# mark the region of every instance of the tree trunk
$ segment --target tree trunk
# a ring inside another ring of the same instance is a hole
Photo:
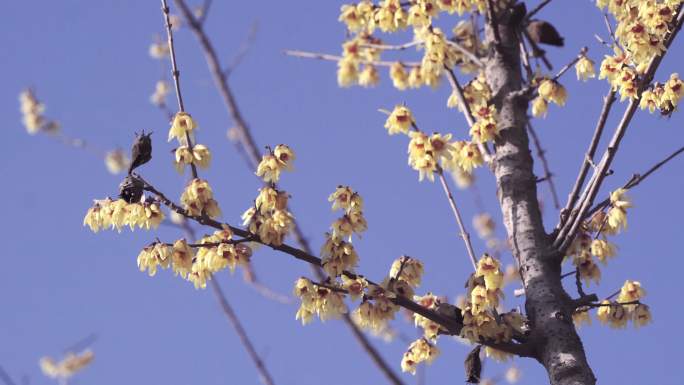
[[[501,130],[496,142],[493,168],[497,184],[497,193],[513,255],[517,259],[526,295],[525,308],[531,324],[530,341],[534,347],[536,359],[546,368],[551,385],[594,385],[596,380],[587,362],[582,343],[576,332],[572,319],[573,302],[562,286],[560,276],[560,256],[551,246],[551,239],[544,231],[537,195],[536,181],[526,128],[528,99],[516,92],[522,89],[522,82],[518,27],[504,22],[497,25],[500,42],[498,49],[492,49],[486,64],[486,77],[494,95],[494,101],[499,113],[498,123]],[[492,29],[487,27],[487,39],[494,48],[494,34]]]

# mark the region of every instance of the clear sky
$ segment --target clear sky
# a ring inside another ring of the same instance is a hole
[[[3,248],[0,287],[0,363],[17,381],[25,375],[33,385],[51,383],[39,371],[38,360],[42,355],[60,355],[62,350],[90,333],[97,333],[94,364],[76,377],[75,384],[258,384],[256,371],[220,311],[211,291],[199,291],[167,271],[150,278],[136,269],[138,251],[157,236],[169,242],[182,236],[176,229],[162,227],[159,232],[92,233],[81,224],[92,199],[114,195],[121,178],[108,174],[102,161],[87,152],[66,147],[45,136],[29,137],[21,125],[17,96],[27,86],[35,87],[50,116],[60,121],[66,135],[83,138],[99,148],[129,147],[135,130],[154,130],[154,159],[140,171],[171,197],[178,197],[185,180],[173,171],[165,117],[147,101],[160,74],[160,63],[147,55],[149,43],[163,31],[159,1],[9,1],[3,5],[0,110],[6,135],[0,161],[4,209],[0,229]],[[373,89],[337,88],[334,63],[285,57],[283,49],[301,49],[338,54],[345,30],[337,21],[340,1],[255,2],[215,0],[206,27],[225,63],[236,53],[254,20],[260,25],[253,47],[230,81],[259,145],[287,143],[297,151],[296,172],[284,176],[281,186],[291,193],[293,210],[315,249],[319,249],[325,230],[336,217],[326,199],[338,184],[349,184],[364,196],[369,230],[355,245],[362,259],[358,271],[380,281],[396,257],[406,253],[424,261],[427,269],[420,292],[430,291],[453,298],[461,294],[470,266],[440,185],[422,182],[406,164],[406,138],[387,136],[378,110],[406,101],[425,130],[467,135],[465,120],[455,110],[446,110],[447,87],[398,93],[383,72],[381,85]],[[678,281],[684,266],[681,247],[684,183],[681,157],[630,193],[634,200],[628,232],[614,238],[620,253],[604,270],[601,285],[588,288],[602,297],[618,289],[627,278],[642,281],[655,322],[641,329],[612,330],[595,323],[579,330],[595,374],[603,384],[638,383],[681,384],[681,318]],[[376,384],[385,382],[340,320],[301,326],[294,318],[298,304],[284,305],[265,299],[243,282],[240,274],[221,274],[218,278],[278,384]],[[213,166],[203,174],[211,182],[227,222],[237,224],[260,184],[225,137],[230,122],[195,39],[187,28],[177,32],[177,48],[186,106],[200,124],[198,139],[213,150]],[[572,71],[562,79],[570,94],[566,108],[551,107],[547,119],[534,122],[542,140],[563,201],[574,180],[608,85],[603,81],[577,82]],[[683,120],[679,113],[668,119],[639,112],[624,140],[605,188],[613,189],[684,144]],[[548,49],[551,61],[560,69],[585,44],[597,64],[605,53],[592,34],[606,35],[601,14],[591,1],[553,2],[539,16],[553,21],[566,38],[566,50]],[[289,293],[296,278],[310,273],[308,265],[262,248],[252,258],[260,279],[278,292]],[[449,338],[439,339],[442,356],[427,369],[427,384],[461,383],[467,347]],[[478,171],[478,187],[488,211],[499,220],[492,175]],[[407,342],[372,340],[397,372]],[[664,81],[671,72],[681,71],[683,43],[679,39],[656,77]],[[517,359],[526,385],[547,382],[543,368],[535,362]],[[545,203],[545,225],[550,229],[557,222],[546,183],[538,189]],[[455,194],[468,222],[477,211],[471,191]],[[393,324],[406,336],[418,335],[412,324],[399,320]],[[501,374],[508,366],[486,363],[486,377]],[[608,129],[611,133],[625,104],[621,104],[610,119]],[[507,291],[507,306],[521,304]],[[440,23],[453,26],[455,19],[442,16]],[[416,381],[409,375],[401,374],[408,385]],[[474,248],[483,252],[483,244],[476,239]]]

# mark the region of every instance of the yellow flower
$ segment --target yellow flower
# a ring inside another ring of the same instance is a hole
[[[554,103],[560,106],[564,106],[567,98],[567,93],[565,89],[561,84],[554,80],[546,79],[540,83],[538,90],[540,96],[546,100]]]
[[[188,147],[189,146],[179,146],[175,151],[175,155],[174,166],[176,169],[176,171],[182,174],[186,165],[192,163],[193,159],[193,156]]]
[[[646,325],[650,323],[652,319],[652,317],[649,306],[644,304],[637,304],[632,313],[633,313],[633,319],[635,327],[640,327]]]
[[[597,317],[602,324],[607,324],[610,322],[611,316],[611,307],[614,306],[618,306],[616,305],[611,305],[611,303],[609,300],[603,300],[600,304],[605,306],[599,306],[597,309],[597,314],[596,312]]]
[[[354,279],[349,278],[342,274],[342,287],[347,290],[352,300],[358,300],[364,293],[365,288],[369,285],[365,278],[359,276]]]
[[[200,167],[205,169],[208,168],[211,160],[211,154],[208,148],[204,145],[200,144],[196,144],[193,148],[193,163]]]
[[[607,226],[616,232],[622,229],[627,229],[627,222],[626,209],[632,207],[631,201],[626,194],[626,190],[622,188],[610,193],[610,198],[611,206],[607,213],[608,217]]]
[[[613,244],[606,240],[598,239],[594,239],[591,244],[591,251],[592,255],[596,256],[602,263],[606,263],[607,259],[614,256],[616,252],[615,247]]]
[[[594,262],[591,254],[587,253],[583,253],[575,258],[573,262],[577,268],[581,279],[584,279],[586,285],[588,285],[592,280],[598,284],[600,281],[601,276],[601,272],[598,266]]]
[[[476,167],[482,165],[483,161],[482,155],[478,147],[475,143],[470,142],[465,144],[461,149],[458,157],[459,161],[459,165],[465,172],[469,173]]]
[[[357,10],[357,7],[354,5],[348,5],[346,4],[341,6],[341,13],[338,20],[341,22],[345,23],[347,27],[350,31],[355,32],[359,31],[364,28],[365,22],[362,17]]]
[[[481,119],[476,122],[473,125],[470,130],[470,134],[474,142],[480,143],[484,143],[488,141],[493,141],[498,135],[498,127],[495,120],[491,118],[486,119]]]
[[[422,262],[414,258],[406,256],[402,256],[394,261],[391,266],[389,277],[392,279],[404,281],[414,288],[420,285],[424,269]]]
[[[409,86],[409,78],[404,66],[399,62],[394,62],[390,68],[390,77],[393,83],[394,87],[400,90],[406,90]]]
[[[548,108],[548,103],[543,97],[539,96],[533,100],[532,105],[532,112],[533,116],[545,118],[547,114]]]
[[[413,66],[409,72],[409,77],[408,79],[409,87],[414,88],[418,88],[425,84],[425,80],[422,75],[422,71],[420,66]]]
[[[626,280],[621,289],[620,293],[618,297],[618,302],[622,303],[638,301],[646,295],[645,290],[641,286],[640,282],[636,281]]]
[[[171,258],[171,254],[172,252],[171,247],[161,243],[154,243],[156,244],[144,248],[137,257],[137,262],[140,272],[147,270],[149,276],[154,276],[157,270],[157,266],[161,266],[163,268],[168,268]]]
[[[575,64],[576,75],[578,80],[586,81],[590,78],[595,78],[596,76],[594,62],[585,56],[582,56],[579,61]]]
[[[339,276],[345,271],[352,271],[357,266],[359,257],[352,244],[345,241],[339,238],[326,234],[327,238],[321,249],[322,266],[330,278]]]
[[[496,361],[501,362],[505,362],[514,357],[510,354],[500,350],[488,346],[486,347],[485,348],[485,352],[486,356],[495,360]]]
[[[221,212],[216,201],[213,198],[213,192],[207,181],[197,178],[195,178],[187,185],[181,197],[181,203],[189,215],[196,216],[207,215],[211,218],[215,218],[221,215]]]
[[[179,275],[185,279],[190,271],[191,271],[194,257],[194,252],[188,245],[185,239],[181,239],[174,242],[172,249],[171,260],[173,270],[175,275]]]
[[[170,141],[175,138],[183,144],[186,139],[186,133],[192,133],[197,127],[196,123],[188,113],[184,112],[178,112],[174,117],[173,123],[169,132],[168,141]]]
[[[42,357],[39,362],[41,369],[46,376],[61,379],[59,383],[65,383],[67,378],[72,376],[86,367],[94,360],[94,353],[90,350],[86,350],[78,354],[75,354],[71,352],[67,353],[64,359],[57,363],[50,357]]]
[[[342,209],[346,211],[353,210],[363,210],[363,201],[360,195],[352,190],[349,186],[345,186],[339,185],[333,194],[331,194],[328,199],[329,202],[333,202],[332,210]]]
[[[369,87],[376,86],[379,82],[379,74],[375,66],[370,64],[366,64],[363,69],[359,75],[359,79],[358,84],[364,87]]]
[[[293,171],[293,163],[296,157],[292,149],[288,146],[283,144],[279,144],[274,148],[273,153],[278,162],[279,166],[288,171]]]
[[[338,62],[337,80],[340,87],[348,87],[358,82],[359,74],[359,63],[356,59],[349,57],[345,57]]]
[[[580,310],[578,310],[574,312],[572,316],[574,325],[578,327],[582,326],[584,324],[591,325],[591,318],[588,312],[589,311]]]
[[[485,253],[482,258],[478,261],[476,273],[476,277],[484,277],[485,287],[488,291],[494,291],[502,287],[503,279],[503,275],[500,269],[500,262],[496,259]]]
[[[416,365],[422,362],[430,363],[439,355],[440,351],[436,346],[429,343],[424,337],[411,343],[408,349],[404,354],[402,359],[401,366],[403,372],[409,372],[414,375],[416,370]]]
[[[384,126],[388,131],[389,135],[393,135],[399,133],[408,134],[410,129],[415,122],[411,112],[406,106],[397,105],[391,113],[386,121]]]
[[[625,306],[617,305],[609,307],[610,311],[609,325],[613,328],[624,328],[629,320],[630,315]]]

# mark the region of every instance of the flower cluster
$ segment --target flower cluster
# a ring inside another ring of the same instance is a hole
[[[543,79],[539,82],[538,91],[538,96],[532,101],[532,114],[536,117],[540,116],[545,117],[547,113],[549,101],[560,106],[564,106],[567,98],[567,93],[565,87],[561,85],[558,81],[551,79]]]
[[[422,362],[427,362],[429,365],[440,353],[439,349],[424,338],[421,338],[411,343],[408,349],[402,357],[401,366],[403,372],[410,372],[411,374],[415,374],[417,365]]]
[[[289,196],[287,192],[278,190],[273,187],[267,186],[260,189],[254,205],[245,211],[242,216],[244,226],[253,234],[257,235],[261,242],[277,246],[282,244],[284,239],[292,229],[293,225],[293,217],[287,208]]]
[[[185,239],[177,240],[173,245],[156,242],[144,248],[138,256],[137,261],[140,271],[146,271],[151,276],[155,275],[158,268],[167,269],[171,267],[175,274],[193,283],[196,288],[206,288],[206,282],[215,273],[227,268],[233,272],[238,265],[243,266],[248,264],[252,251],[250,247],[244,243],[238,243],[232,240],[232,231],[225,225],[222,230],[217,230],[211,235],[204,236],[197,245],[189,245]],[[196,253],[193,248],[197,248]]]
[[[322,266],[330,278],[334,278],[340,276],[345,270],[352,271],[357,264],[359,258],[351,242],[353,233],[360,234],[367,229],[367,223],[363,213],[363,201],[361,196],[348,186],[338,186],[336,190],[330,195],[328,199],[332,204],[332,210],[344,210],[344,215],[332,223],[330,233],[326,233],[326,240],[321,249]]]
[[[617,22],[617,26],[615,30],[615,36],[620,45],[625,48],[628,61],[634,66],[638,73],[642,73],[652,58],[661,54],[665,49],[663,42],[666,35],[669,30],[669,25],[675,17],[675,8],[679,1],[664,1],[648,0],[644,1],[632,0],[625,1],[609,0],[598,0],[597,4],[599,8],[607,7],[608,12],[614,16]]]
[[[295,282],[294,295],[301,300],[301,305],[296,315],[296,319],[301,320],[302,324],[305,325],[310,322],[315,314],[323,321],[334,318],[338,318],[349,311],[343,301],[343,294],[336,290],[317,285],[306,278],[302,277]]]
[[[601,8],[607,7],[608,12],[614,16],[617,22],[615,36],[621,47],[614,47],[615,53],[611,56],[606,56],[601,65],[599,79],[607,78],[614,90],[619,90],[622,100],[629,98],[637,98],[639,90],[639,76],[644,74],[650,62],[665,51],[664,41],[667,33],[671,30],[670,26],[675,17],[675,9],[680,2],[679,0],[665,1],[648,0],[644,1],[631,0],[627,1],[607,0],[598,0],[597,5]]]
[[[20,110],[22,114],[22,121],[28,133],[33,135],[39,132],[56,133],[59,129],[59,124],[55,121],[46,119],[43,114],[45,110],[45,106],[38,101],[32,90],[28,89],[21,92],[19,97],[20,105]]]
[[[450,68],[459,65],[462,72],[467,73],[475,71],[477,67],[463,50],[476,55],[483,55],[486,51],[486,47],[478,42],[474,28],[470,21],[462,21],[453,28],[453,35],[448,39],[440,29],[433,26],[433,21],[441,12],[462,14],[469,11],[483,13],[487,6],[487,0],[419,0],[408,2],[397,0],[382,0],[375,4],[369,0],[363,0],[356,4],[346,4],[342,6],[339,18],[353,34],[352,38],[344,43],[343,56],[338,62],[337,78],[340,87],[346,87],[356,84],[366,87],[376,85],[379,79],[376,67],[379,62],[382,41],[372,35],[378,30],[384,33],[392,33],[409,28],[413,28],[415,45],[420,49],[425,48],[419,65],[412,65],[408,68],[399,61],[390,66],[390,78],[397,89],[417,88],[425,85],[433,87],[438,86],[445,66]],[[508,6],[508,0],[494,1],[496,10]],[[459,45],[460,49],[448,40],[450,39]]]
[[[66,379],[72,376],[86,367],[94,360],[94,353],[90,350],[86,350],[78,354],[76,354],[69,352],[61,361],[57,362],[51,357],[42,357],[39,362],[42,371],[46,376],[63,380],[60,382],[66,383]]]
[[[485,253],[478,262],[476,271],[469,279],[467,285],[467,296],[464,301],[461,311],[464,319],[461,337],[467,339],[473,343],[477,343],[484,339],[499,342],[509,341],[514,333],[522,333],[526,322],[523,316],[516,312],[508,312],[501,317],[504,322],[497,322],[494,313],[499,305],[500,300],[503,296],[502,288],[504,283],[504,275],[501,271],[499,260]],[[487,355],[499,360],[503,360],[507,358],[506,354],[495,349],[486,349]]]
[[[444,330],[440,325],[429,319],[419,314],[415,313],[413,315],[415,325],[423,329],[423,337],[432,342],[436,342],[439,332]],[[425,308],[438,311],[441,305],[447,301],[443,298],[436,296],[431,293],[428,293],[423,296],[415,296],[414,301]]]
[[[291,148],[284,144],[280,144],[267,154],[262,156],[262,158],[257,168],[256,175],[262,178],[267,183],[277,183],[279,179],[282,170],[293,171],[293,163],[295,159],[295,155]]]
[[[97,232],[102,229],[115,228],[120,232],[124,226],[129,226],[132,231],[136,227],[143,228],[147,230],[151,228],[157,229],[165,216],[156,202],[128,203],[122,199],[113,200],[107,198],[102,200],[95,200],[93,205],[87,212],[83,224],[88,226],[93,232]]]
[[[626,189],[618,189],[610,194],[610,204],[606,211],[597,211],[589,220],[584,222],[569,249],[567,253],[571,258],[581,278],[587,285],[591,281],[598,283],[601,277],[600,267],[595,263],[594,257],[598,259],[601,263],[606,264],[608,260],[616,255],[616,246],[608,240],[607,236],[616,234],[627,227],[627,209],[633,206],[631,201],[626,195]]]
[[[442,170],[440,166],[449,170],[459,168],[466,173],[470,173],[472,169],[484,163],[478,145],[473,142],[457,141],[451,142],[452,134],[443,135],[436,133],[428,135],[417,129],[413,115],[407,107],[402,105],[397,105],[389,115],[384,126],[390,135],[401,133],[408,135],[410,139],[408,147],[408,164],[415,170],[419,172],[419,180],[428,179],[434,182],[434,173]],[[489,112],[484,114],[489,116]]]
[[[192,216],[199,216],[206,215],[211,218],[216,218],[221,215],[221,211],[216,200],[213,199],[213,192],[207,181],[199,178],[194,178],[189,182],[181,196],[181,203],[188,214]]]
[[[645,292],[639,282],[627,280],[624,284],[620,291],[617,301],[604,300],[597,310],[597,317],[602,324],[606,324],[614,328],[624,328],[629,321],[633,322],[635,327],[644,326],[650,322],[652,318],[649,306],[638,302],[645,296]]]
[[[665,84],[656,83],[642,93],[640,104],[640,108],[645,110],[647,107],[652,114],[657,108],[662,115],[669,116],[676,108],[680,99],[681,99],[684,94],[684,84],[677,73],[673,73]]]

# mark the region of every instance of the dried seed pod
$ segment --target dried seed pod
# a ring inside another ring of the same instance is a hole
[[[129,167],[128,174],[130,174],[133,170],[141,165],[146,163],[151,160],[152,154],[152,147],[150,135],[153,133],[145,134],[143,129],[140,135],[136,133],[136,138],[131,149],[131,163]]]
[[[124,200],[128,203],[132,203],[139,202],[142,196],[144,184],[141,180],[130,175],[127,175],[124,179],[119,186],[119,197]]]

